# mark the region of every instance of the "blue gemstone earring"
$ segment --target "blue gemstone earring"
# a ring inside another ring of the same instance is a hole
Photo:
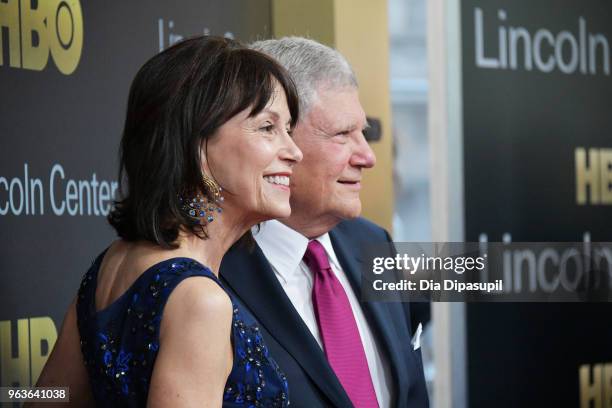
[[[182,204],[182,209],[191,217],[200,220],[200,222],[211,223],[214,219],[215,212],[219,214],[222,213],[221,203],[225,200],[221,194],[223,190],[213,179],[205,175],[203,178],[203,184],[205,187],[204,195],[196,194],[196,197],[189,199],[182,197],[178,197]]]

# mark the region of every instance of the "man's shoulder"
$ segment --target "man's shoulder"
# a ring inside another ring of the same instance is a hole
[[[371,221],[361,217],[349,220],[345,220],[340,223],[333,229],[333,233],[339,233],[353,238],[357,238],[362,241],[364,240],[369,241],[382,241],[380,240],[388,241],[390,238],[388,233],[385,229]]]

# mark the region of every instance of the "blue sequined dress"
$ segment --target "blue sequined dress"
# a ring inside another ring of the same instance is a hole
[[[77,323],[81,339],[81,347],[97,406],[122,407],[146,407],[149,385],[159,346],[160,325],[165,304],[172,290],[185,278],[196,276],[208,277],[223,287],[212,271],[195,260],[187,258],[174,258],[163,261],[151,267],[138,277],[129,289],[113,303],[101,311],[96,311],[95,298],[97,276],[103,253],[94,262],[82,280],[77,301]],[[233,306],[233,319],[231,339],[234,353],[233,366],[227,381],[223,398],[223,407],[285,407],[289,404],[286,378],[277,365],[270,357],[254,318],[229,293]],[[202,346],[206,344],[206,334],[202,333]]]

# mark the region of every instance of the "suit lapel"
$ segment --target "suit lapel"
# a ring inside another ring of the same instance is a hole
[[[274,274],[269,263],[260,249],[257,245],[251,255],[244,248],[232,248],[224,258],[221,270],[222,277],[234,291],[238,297],[250,310],[258,321],[287,351],[298,363],[311,379],[330,400],[338,407],[352,406],[350,400],[330,366],[322,350],[297,312]]]
[[[398,342],[401,338],[395,329],[390,311],[386,302],[364,302],[361,298],[361,271],[362,265],[361,260],[356,258],[356,254],[360,253],[361,248],[352,244],[353,240],[337,228],[329,232],[335,253],[357,296],[367,321],[377,341],[377,345],[385,355],[390,366],[393,378],[393,385],[392,406],[397,406],[402,385],[400,379],[407,378],[406,365],[401,361],[402,352]],[[410,341],[409,337],[403,341]]]

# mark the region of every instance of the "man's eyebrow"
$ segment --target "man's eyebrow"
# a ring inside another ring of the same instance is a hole
[[[335,127],[332,133],[336,134],[339,133],[349,133],[355,130],[357,127],[353,125],[348,125],[344,126],[339,126]]]
[[[366,121],[361,127],[357,124],[348,124],[344,126],[340,126],[338,127],[339,131],[344,132],[352,132],[356,130],[358,130],[363,131],[368,129],[372,126]]]

